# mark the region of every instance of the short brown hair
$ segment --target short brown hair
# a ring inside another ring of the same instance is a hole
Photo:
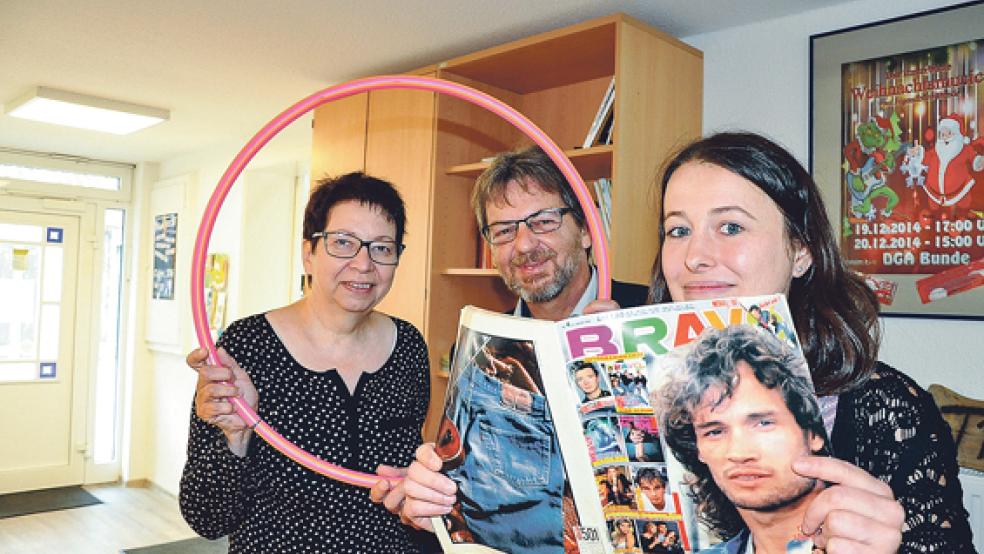
[[[402,245],[406,224],[406,211],[404,201],[395,187],[389,182],[358,172],[354,172],[336,177],[326,177],[318,181],[311,193],[305,211],[302,234],[303,239],[317,243],[314,234],[325,230],[330,209],[337,204],[346,201],[358,201],[361,205],[377,208],[386,219],[394,223],[396,230],[395,242]]]
[[[577,198],[563,174],[545,152],[536,145],[519,150],[500,154],[495,157],[488,168],[477,178],[473,192],[471,202],[479,229],[484,228],[487,224],[486,206],[491,201],[496,201],[504,198],[506,186],[512,181],[516,181],[526,191],[531,186],[535,186],[547,192],[557,193],[564,202],[565,207],[570,208],[578,227],[584,227],[585,215]]]

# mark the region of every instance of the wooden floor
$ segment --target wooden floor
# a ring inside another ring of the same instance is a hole
[[[103,554],[118,553],[121,549],[145,546],[189,538],[196,535],[181,518],[176,498],[156,488],[126,488],[116,485],[86,486],[86,490],[99,498],[103,504],[39,514],[0,519],[0,554]]]

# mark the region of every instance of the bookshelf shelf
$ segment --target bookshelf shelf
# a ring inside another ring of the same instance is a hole
[[[579,148],[567,150],[564,153],[572,162],[585,181],[589,181],[604,177],[610,177],[612,169],[612,158],[614,150],[614,145],[600,145],[585,149]],[[475,178],[483,171],[489,167],[490,162],[476,162],[449,167],[446,171],[447,175]]]
[[[494,269],[472,268],[449,268],[440,272],[444,275],[455,276],[484,277],[499,277],[498,270]]]

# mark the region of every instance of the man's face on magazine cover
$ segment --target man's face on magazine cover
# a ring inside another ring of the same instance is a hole
[[[658,479],[642,479],[639,483],[639,489],[648,499],[653,506],[658,510],[663,510],[666,508],[665,485]]]
[[[591,398],[599,392],[599,379],[598,375],[592,367],[584,367],[575,371],[575,379],[578,386],[585,395],[589,398]]]
[[[580,270],[587,271],[587,258],[585,250],[591,243],[587,230],[579,227],[571,214],[562,216],[561,226],[557,230],[536,235],[524,223],[518,226],[516,238],[510,242],[491,246],[494,261],[503,279],[508,287],[527,302],[546,302],[556,297]],[[542,190],[535,181],[529,181],[526,190],[515,180],[507,184],[503,198],[491,200],[485,207],[488,223],[521,220],[543,209],[566,207],[559,194]]]
[[[779,391],[765,387],[757,380],[751,367],[745,361],[738,361],[739,381],[731,397],[714,406],[720,391],[712,389],[705,392],[700,406],[694,415],[694,423],[700,460],[707,465],[715,482],[736,507],[749,510],[772,511],[793,503],[815,489],[817,481],[796,475],[791,468],[793,460],[819,450],[823,445],[823,439],[803,430],[798,424]]]

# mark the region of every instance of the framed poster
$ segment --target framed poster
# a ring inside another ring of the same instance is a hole
[[[984,4],[979,1],[861,26],[811,36],[811,112],[810,163],[812,174],[822,188],[831,221],[839,232],[842,253],[853,271],[861,272],[878,296],[886,315],[984,319],[984,133],[979,132],[979,116],[984,114]]]
[[[153,259],[150,264],[152,275],[147,299],[145,337],[148,348],[161,352],[180,354],[184,352],[185,322],[190,319],[189,299],[187,292],[188,272],[184,269],[190,259],[189,249],[189,227],[183,214],[190,213],[186,203],[193,180],[189,174],[159,181],[152,185],[149,196],[151,244],[150,253]]]

